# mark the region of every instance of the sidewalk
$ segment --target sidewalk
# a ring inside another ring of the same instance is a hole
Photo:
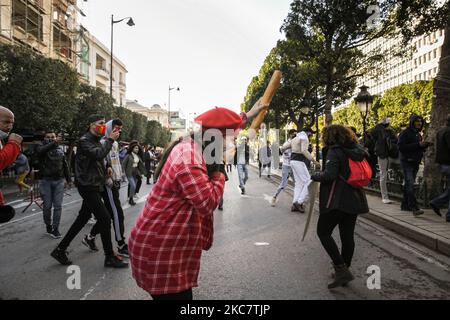
[[[400,210],[400,203],[394,200],[392,204],[383,204],[380,197],[371,193],[366,192],[370,210],[369,214],[362,215],[361,217],[372,221],[405,237],[415,241],[429,248],[446,255],[450,257],[450,224],[445,221],[445,210],[441,210],[444,217],[439,217],[431,210],[424,210],[425,214],[416,218],[411,212],[404,212]],[[272,179],[279,183],[281,175],[281,170],[272,170]],[[293,183],[290,179],[289,184],[293,188]],[[252,167],[259,169],[253,164],[251,164]]]

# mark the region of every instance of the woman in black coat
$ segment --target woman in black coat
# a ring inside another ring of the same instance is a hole
[[[355,246],[354,239],[354,231],[358,215],[369,212],[366,196],[362,189],[353,187],[346,182],[350,175],[349,158],[355,161],[363,161],[368,155],[364,149],[360,146],[354,133],[346,127],[338,125],[332,125],[325,128],[322,137],[324,148],[324,170],[312,175],[312,180],[320,182],[320,215],[317,228],[317,233],[324,248],[332,260],[335,269],[334,280],[327,288],[334,288],[340,286],[344,286],[354,278],[349,269],[351,264]],[[339,228],[342,247],[341,253],[332,237],[333,231],[337,225]]]

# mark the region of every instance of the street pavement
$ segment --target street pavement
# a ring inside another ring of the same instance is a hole
[[[215,238],[213,248],[203,254],[198,288],[194,288],[194,299],[230,300],[315,299],[450,299],[450,258],[410,241],[363,218],[359,219],[356,231],[356,248],[352,270],[357,279],[347,287],[328,291],[327,284],[330,280],[331,263],[314,232],[318,214],[315,213],[306,241],[300,242],[306,219],[305,214],[291,213],[291,191],[282,193],[276,207],[271,207],[269,202],[277,184],[265,177],[259,179],[255,170],[250,170],[250,179],[247,184],[247,195],[241,196],[238,187],[237,171],[233,168],[225,191],[224,211],[215,211]],[[34,205],[24,213],[18,212],[13,221],[0,226],[0,299],[87,300],[127,299],[150,300],[150,296],[135,284],[130,269],[116,270],[103,268],[103,252],[92,253],[81,243],[82,237],[89,232],[91,225],[86,226],[69,248],[70,258],[81,269],[81,289],[68,290],[67,281],[71,274],[67,274],[67,268],[59,264],[48,255],[59,242],[46,236],[41,210]],[[61,233],[67,231],[76,216],[81,205],[81,200],[76,190],[70,190],[71,196],[65,197],[61,227]],[[143,206],[151,186],[143,184],[138,205],[134,207],[125,206],[127,236]],[[371,266],[379,266],[381,289],[368,289],[367,282],[369,276],[367,269]],[[125,204],[126,185],[121,189],[122,199]],[[98,236],[97,244],[101,249],[101,242]],[[16,206],[24,206],[19,201]]]

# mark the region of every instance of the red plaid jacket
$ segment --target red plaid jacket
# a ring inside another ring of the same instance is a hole
[[[154,295],[177,293],[198,286],[197,282],[200,266],[200,261],[202,250],[207,250],[211,247],[213,239],[213,213],[223,195],[225,180],[223,173],[215,172],[210,179],[207,174],[205,162],[201,153],[201,148],[190,139],[178,144],[171,152],[157,182],[150,193],[145,206],[132,230],[129,240],[130,259],[133,276],[139,287]]]

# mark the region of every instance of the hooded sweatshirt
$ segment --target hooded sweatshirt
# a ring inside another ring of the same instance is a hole
[[[282,150],[283,152],[289,149],[291,149],[292,153],[291,156],[291,160],[298,161],[305,161],[305,159],[310,162],[313,158],[311,154],[308,149],[309,147],[309,140],[307,135],[304,131],[300,131],[297,135],[292,141],[283,145]]]
[[[420,119],[424,124],[423,118],[414,114],[410,119],[409,127],[402,131],[399,136],[398,145],[400,153],[400,160],[404,162],[419,164],[423,158],[423,154],[426,148],[420,146],[420,142],[422,141],[422,137],[420,133],[423,129],[423,125],[419,130],[414,127],[414,122]]]
[[[107,167],[111,167],[113,171],[113,178],[112,176],[113,181],[121,181],[122,179],[122,167],[120,162],[119,153],[119,145],[117,141],[115,141],[110,152],[106,158],[105,157],[106,165]],[[111,134],[113,127],[112,128],[112,124],[112,120],[106,123],[106,132],[105,137],[102,138],[101,143],[103,144],[109,136]]]

